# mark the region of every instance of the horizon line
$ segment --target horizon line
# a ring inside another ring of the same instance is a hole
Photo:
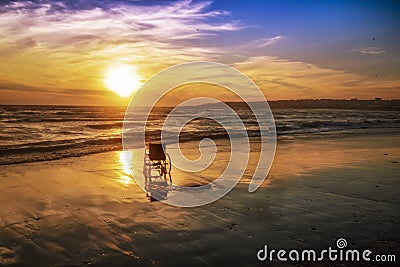
[[[373,99],[359,99],[355,98],[345,99],[321,98],[311,99],[313,98],[295,99],[287,99],[271,100],[267,100],[268,103],[273,102],[277,102],[300,101],[400,101],[400,99],[384,99],[377,97]],[[127,106],[130,104],[124,105],[86,105],[64,104],[1,104],[0,102],[0,106],[48,106],[71,107],[122,107]],[[228,103],[245,103],[242,101],[221,101],[219,102]],[[199,106],[209,104],[218,104],[216,103],[202,103],[194,106]],[[164,106],[158,106],[161,107],[176,107],[174,106],[162,105]],[[263,102],[261,101],[249,101],[254,103],[257,102]]]

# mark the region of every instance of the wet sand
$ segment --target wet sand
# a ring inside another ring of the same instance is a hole
[[[335,244],[336,240],[341,237],[347,239],[349,248],[367,248],[378,254],[393,253],[400,257],[400,136],[396,134],[377,134],[368,136],[328,137],[280,141],[272,170],[261,188],[251,195],[247,190],[248,179],[256,165],[256,152],[251,158],[246,175],[235,189],[223,198],[211,204],[195,208],[178,208],[158,202],[149,202],[145,195],[128,174],[125,166],[121,162],[121,152],[111,152],[54,161],[2,166],[0,172],[0,265],[21,266],[83,266],[87,265],[106,266],[266,266],[271,264],[257,261],[256,252],[266,244],[273,249],[324,249]],[[206,177],[216,177],[226,162],[228,151],[222,142],[222,149],[213,167],[197,177],[178,172],[173,173],[174,180],[197,183]],[[186,149],[195,151],[195,143],[186,143]],[[354,264],[335,262],[333,266],[345,266]],[[296,264],[274,262],[283,266]],[[374,264],[360,263],[360,267]],[[314,264],[300,263],[307,266]]]

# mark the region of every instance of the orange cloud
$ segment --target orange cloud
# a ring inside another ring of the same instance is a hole
[[[396,79],[392,80],[383,80],[376,77],[368,77],[339,70],[321,68],[313,64],[286,60],[275,57],[264,56],[250,58],[245,61],[232,65],[250,77],[263,91],[268,99],[272,100],[283,99],[325,98],[346,99],[352,98],[369,99],[376,97],[381,97],[390,99],[399,98],[400,80]]]
[[[241,30],[244,26],[240,22],[229,19],[227,11],[208,11],[209,2],[180,1],[161,6],[131,5],[116,5],[108,9],[94,8],[82,10],[66,8],[62,3],[40,2],[11,2],[0,9],[0,57],[0,95],[3,103],[6,94],[15,93],[15,86],[34,98],[42,90],[46,90],[51,95],[55,94],[54,90],[63,93],[80,96],[90,96],[87,94],[81,95],[84,90],[93,90],[93,94],[105,89],[102,82],[105,70],[111,63],[122,62],[138,66],[138,72],[144,79],[165,67],[186,61],[203,60],[214,54],[220,54],[224,52],[214,47],[196,46],[194,41],[215,35],[221,32]],[[219,18],[218,22],[212,22],[211,18]],[[104,98],[99,104],[109,101]],[[2,85],[13,85],[13,89]],[[16,96],[16,102],[22,100]]]

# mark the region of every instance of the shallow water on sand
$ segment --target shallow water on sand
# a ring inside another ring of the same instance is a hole
[[[398,226],[400,221],[399,168],[400,160],[399,135],[373,135],[360,137],[305,139],[279,142],[275,161],[267,180],[259,190],[251,194],[247,192],[248,180],[257,163],[257,149],[251,159],[245,176],[235,189],[223,198],[211,204],[196,208],[178,208],[159,202],[149,202],[144,193],[129,175],[121,158],[121,152],[110,152],[52,161],[3,166],[0,171],[0,265],[37,266],[65,265],[72,266],[188,266],[266,266],[266,262],[258,262],[255,254],[267,244],[271,249],[325,249],[330,246],[334,247],[337,238],[346,238],[349,248],[371,249],[374,253],[398,253],[400,247]],[[184,184],[195,184],[217,176],[229,156],[229,148],[223,141],[217,144],[222,148],[214,166],[200,175],[180,173],[173,170],[173,179]],[[184,143],[184,150],[196,157],[197,143]],[[342,261],[339,266],[353,266]],[[296,266],[294,262],[283,266]]]

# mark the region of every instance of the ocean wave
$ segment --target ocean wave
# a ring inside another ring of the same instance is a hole
[[[105,139],[86,139],[64,140],[43,142],[31,143],[20,145],[0,146],[0,155],[3,155],[0,159],[0,165],[7,165],[11,164],[32,162],[39,161],[43,161],[60,159],[68,157],[74,157],[97,153],[122,149],[122,142],[121,138],[109,138]]]
[[[119,109],[114,109],[99,107],[54,107],[32,106],[28,107],[18,106],[2,106],[0,110],[1,114],[0,126],[1,132],[0,159],[0,165],[51,160],[84,155],[122,149],[121,133],[123,125],[124,113]],[[300,136],[313,136],[318,135],[351,133],[361,129],[400,129],[400,111],[381,111],[333,110],[286,110],[273,110],[274,114],[278,139],[293,138]],[[226,131],[217,123],[211,123],[209,119],[200,118],[189,123],[183,128],[179,138],[180,142],[198,141],[205,138],[218,139],[224,139],[229,137]],[[135,134],[135,128],[148,118],[146,137],[146,142],[159,141],[163,122],[170,109],[160,110],[148,117],[142,113],[131,114],[128,125],[133,134]],[[239,114],[245,126],[249,137],[260,137],[260,133],[255,116],[245,111]],[[240,138],[239,131],[240,124],[235,125],[231,118],[226,117],[226,122],[234,128],[232,138]],[[190,107],[186,111],[190,113],[199,114],[196,108]],[[214,111],[210,109],[199,113],[211,116]],[[217,108],[214,112],[220,112]]]
[[[49,122],[93,122],[100,121],[104,122],[105,121],[109,121],[111,122],[122,118],[118,117],[112,118],[89,118],[85,117],[81,118],[49,118],[42,116],[30,116],[21,118],[15,117],[7,118],[8,120],[4,122],[11,123],[19,123],[30,122],[34,123]]]
[[[85,127],[93,129],[98,129],[103,130],[108,129],[121,128],[123,124],[123,122],[115,122],[117,123],[101,124],[91,124],[85,125]]]

